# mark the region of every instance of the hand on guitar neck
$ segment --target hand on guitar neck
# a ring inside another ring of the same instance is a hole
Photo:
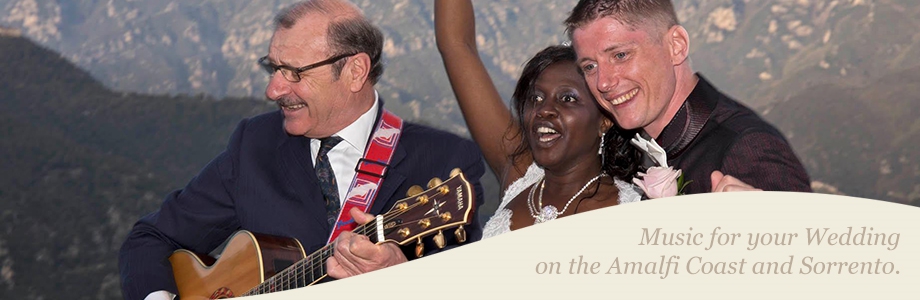
[[[426,252],[422,238],[432,234],[431,240],[438,249],[444,249],[449,244],[466,243],[467,235],[464,226],[471,222],[474,211],[474,189],[457,168],[446,182],[434,177],[428,184],[428,191],[416,185],[409,189],[408,198],[397,201],[388,212],[375,217],[352,209],[348,212],[360,225],[352,231],[343,231],[334,242],[308,255],[304,251],[303,247],[297,239],[254,233],[243,230],[237,232],[228,241],[218,259],[196,254],[187,250],[177,250],[169,258],[180,297],[185,300],[193,299],[218,299],[263,294],[313,285],[328,277],[341,278],[357,275],[408,261],[401,247],[414,242],[415,257],[420,257]],[[449,238],[443,233],[447,229],[452,233]]]
[[[390,242],[375,245],[367,236],[345,231],[341,233],[334,242],[334,254],[326,262],[328,276],[338,279],[349,277],[395,265],[407,261],[407,259],[396,243]],[[357,223],[364,224],[375,220],[373,215],[362,212],[353,207],[349,212]]]

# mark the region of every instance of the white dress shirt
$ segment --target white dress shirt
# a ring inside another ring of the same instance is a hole
[[[370,134],[371,134],[378,115],[379,105],[376,100],[374,105],[354,122],[333,135],[343,138],[343,141],[338,144],[329,151],[327,155],[335,176],[338,189],[339,201],[343,204],[356,173],[355,168],[359,160],[363,157]],[[321,144],[320,139],[311,139],[311,154],[312,162],[315,164]]]
[[[354,122],[333,135],[342,137],[343,141],[338,144],[329,151],[327,155],[335,176],[339,194],[339,201],[344,207],[344,200],[349,189],[356,174],[355,169],[360,158],[363,157],[369,137],[376,121],[379,109],[379,96],[375,90],[375,100],[373,106],[363,114]],[[159,290],[149,294],[144,300],[171,300],[176,296],[164,290]],[[321,143],[319,139],[311,139],[311,161],[315,164]]]

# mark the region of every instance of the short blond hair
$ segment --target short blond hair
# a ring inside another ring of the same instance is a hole
[[[631,30],[635,30],[642,26],[650,26],[657,33],[655,38],[659,38],[662,34],[675,25],[680,25],[671,1],[667,0],[580,0],[573,9],[569,16],[564,22],[568,35],[571,40],[573,31],[603,17],[611,17],[630,27]]]

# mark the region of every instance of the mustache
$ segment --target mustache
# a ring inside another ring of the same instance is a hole
[[[272,101],[281,106],[290,106],[302,104],[307,104],[303,100],[296,97],[290,96],[283,96],[280,98]]]

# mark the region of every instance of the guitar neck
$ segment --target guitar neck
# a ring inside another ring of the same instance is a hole
[[[432,240],[439,248],[443,248],[446,242],[442,230],[452,227],[459,226],[454,234],[458,242],[464,242],[466,235],[462,225],[468,224],[473,213],[474,191],[459,169],[455,169],[446,183],[434,178],[429,183],[429,190],[423,191],[417,186],[417,193],[410,188],[410,193],[414,195],[396,202],[389,212],[377,216],[377,220],[356,227],[352,232],[367,236],[372,243],[390,241],[402,246],[411,241],[417,241],[416,256],[421,258],[424,248],[420,237],[437,232]],[[250,290],[245,295],[255,295],[287,290],[309,286],[327,277],[326,262],[334,253],[334,243],[325,246],[269,278]]]
[[[311,285],[324,278],[328,275],[325,262],[334,255],[334,243],[331,243],[312,253],[303,259],[295,263],[289,267],[269,278],[247,292],[242,296],[257,295],[305,287]],[[377,242],[376,230],[376,225],[373,221],[369,223],[359,226],[353,230],[354,233],[361,234],[368,236],[373,243]]]

